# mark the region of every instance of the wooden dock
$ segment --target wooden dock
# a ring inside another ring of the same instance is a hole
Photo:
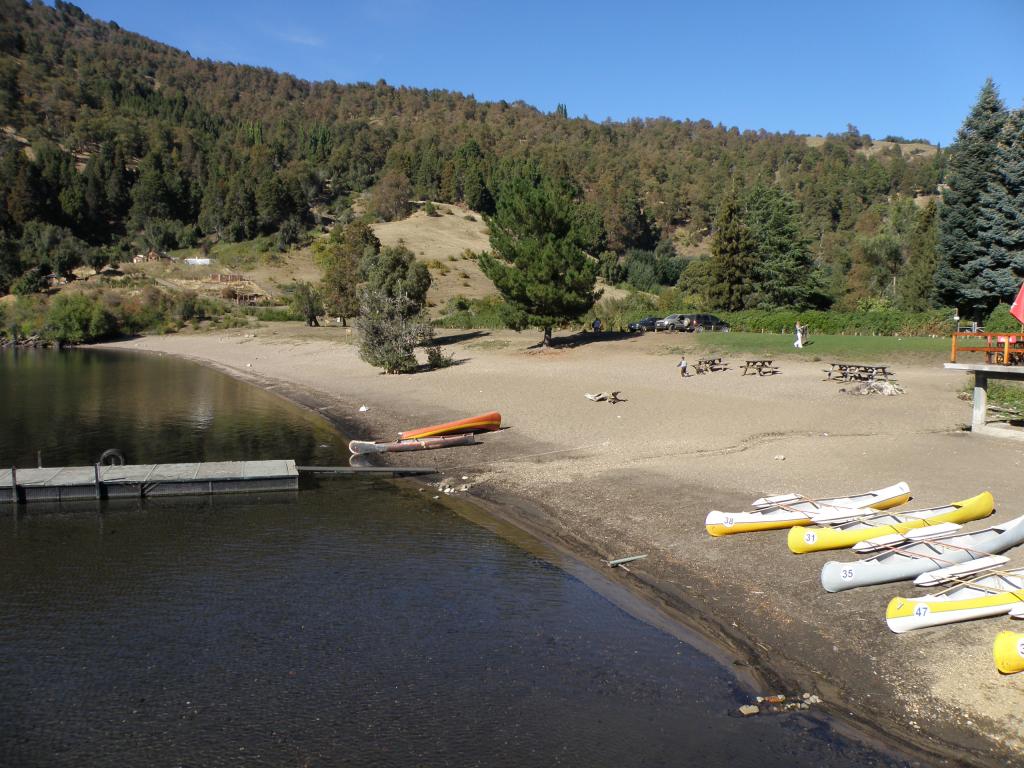
[[[137,465],[0,469],[0,502],[17,503],[75,501],[98,499],[138,498],[154,496],[170,496],[293,490],[298,488],[299,472],[293,460],[266,460]]]

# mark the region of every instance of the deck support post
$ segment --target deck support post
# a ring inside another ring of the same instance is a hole
[[[972,426],[972,431],[978,431],[983,430],[986,424],[988,374],[983,371],[975,371],[975,382],[973,391]]]
[[[100,477],[100,466],[97,462],[94,466],[95,488],[95,498],[99,501],[102,497],[102,487]]]
[[[13,465],[11,468],[12,486],[11,484],[12,501],[15,505],[19,503],[19,498],[16,473],[16,469]]]

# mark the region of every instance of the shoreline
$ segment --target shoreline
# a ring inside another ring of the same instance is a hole
[[[647,551],[625,541],[617,546],[633,546],[630,551],[613,551],[607,537],[595,532],[587,535],[566,525],[566,509],[559,509],[557,495],[529,494],[502,480],[502,473],[475,473],[480,467],[503,462],[544,462],[544,456],[585,452],[593,446],[562,447],[516,435],[510,442],[520,452],[510,458],[493,458],[494,450],[482,461],[462,464],[459,451],[427,452],[428,462],[412,460],[416,464],[433,463],[443,472],[455,470],[475,475],[469,500],[453,499],[455,507],[465,503],[566,553],[591,571],[595,578],[624,590],[670,624],[685,628],[685,640],[727,667],[750,694],[813,692],[825,700],[811,714],[828,722],[838,733],[885,749],[900,759],[958,763],[968,757],[975,764],[1001,764],[1020,755],[1007,745],[996,747],[980,733],[949,734],[949,721],[938,712],[931,721],[911,730],[885,710],[861,704],[886,688],[867,684],[858,677],[878,672],[863,664],[852,664],[853,674],[829,674],[813,653],[809,659],[799,652],[780,655],[766,636],[777,634],[778,617],[760,616],[746,627],[736,623],[734,613],[721,615],[713,610],[715,584],[703,583],[695,570],[655,566],[653,560],[627,574],[603,571],[595,560]],[[211,354],[210,345],[224,342],[224,334],[186,337],[199,346],[199,354],[148,340],[100,345],[104,348],[174,355],[209,367],[273,393],[324,418],[347,436],[381,435],[423,420],[391,403],[383,409],[376,405],[366,415],[355,410],[361,392],[331,391],[232,364]],[[697,484],[684,485],[674,482],[653,490],[699,500],[693,506],[706,508],[712,499],[739,503],[740,496]],[[801,435],[750,434],[745,441],[704,451],[709,456],[718,457],[750,451],[750,446],[778,445]]]

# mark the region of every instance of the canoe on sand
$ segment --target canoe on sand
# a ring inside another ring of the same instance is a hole
[[[1009,614],[1024,603],[1024,569],[995,570],[957,579],[955,585],[942,592],[912,598],[894,597],[887,606],[886,619],[889,628],[895,633],[901,633],[916,629]]]
[[[399,438],[403,440],[457,434],[493,431],[500,429],[501,425],[501,414],[497,412],[490,412],[480,415],[430,426],[407,430],[399,433]]]
[[[828,592],[837,592],[853,588],[915,578],[926,572],[1003,552],[1024,542],[1024,515],[1010,521],[973,532],[963,531],[959,525],[949,523],[915,529],[904,534],[891,534],[856,544],[853,548],[855,552],[878,552],[865,560],[843,562],[829,561],[822,567],[821,583]]]
[[[794,494],[757,499],[750,511],[733,513],[714,510],[707,515],[705,525],[709,534],[713,536],[787,528],[811,521],[814,515],[824,511],[849,513],[851,517],[868,508],[885,509],[905,503],[910,499],[910,490],[905,481],[889,487],[843,497],[819,499],[810,499]]]
[[[360,441],[356,440],[350,441],[349,446],[350,452],[354,454],[363,454],[420,450],[442,448],[463,445],[471,445],[476,443],[475,436],[471,434],[432,437],[398,441],[384,442]]]
[[[905,533],[913,529],[945,523],[964,523],[983,518],[991,514],[994,508],[994,501],[991,493],[985,492],[972,498],[939,507],[899,513],[887,512],[867,512],[861,517],[839,522],[832,526],[814,527],[797,526],[790,529],[787,536],[787,543],[791,551],[798,554],[834,549],[848,548],[859,542],[893,533]]]
[[[1024,634],[1006,630],[1001,632],[996,636],[993,647],[994,660],[998,671],[1004,674],[1011,674],[1024,671]]]

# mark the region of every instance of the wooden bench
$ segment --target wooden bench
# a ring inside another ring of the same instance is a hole
[[[893,375],[888,366],[882,365],[851,364],[832,362],[829,369],[824,370],[828,380],[832,380],[844,382],[855,381],[874,381],[879,379],[888,381]]]
[[[698,360],[694,371],[698,374],[702,374],[716,371],[717,370],[725,370],[726,366],[723,362],[722,358],[718,357],[714,358],[704,358]]]
[[[769,359],[763,359],[759,360],[746,360],[743,367],[742,375],[749,373],[756,374],[760,376],[767,375],[772,375],[780,372],[779,368],[773,364],[773,360]]]

